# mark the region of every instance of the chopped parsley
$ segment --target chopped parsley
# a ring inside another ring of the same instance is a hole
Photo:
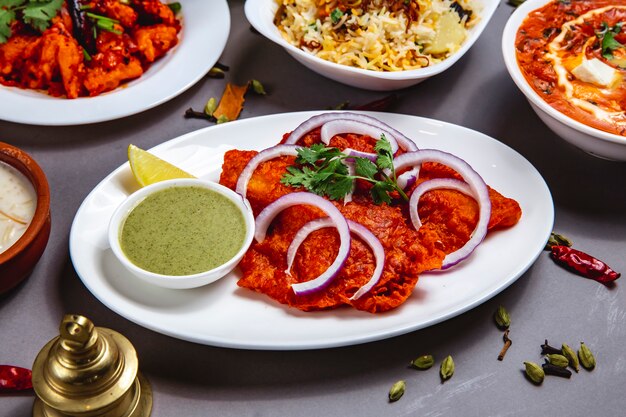
[[[375,204],[391,203],[390,193],[396,192],[404,199],[408,201],[408,197],[397,184],[391,147],[385,136],[381,134],[381,138],[376,142],[375,149],[377,157],[375,163],[366,158],[346,155],[336,147],[328,147],[323,144],[315,144],[309,147],[299,148],[296,163],[301,166],[291,166],[287,168],[287,173],[280,179],[283,184],[296,187],[302,187],[318,195],[327,196],[332,200],[338,200],[344,198],[353,188],[355,179],[360,179],[373,184],[370,193]],[[354,175],[350,175],[347,163],[354,163]]]

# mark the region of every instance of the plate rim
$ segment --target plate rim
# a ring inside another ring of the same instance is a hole
[[[453,128],[471,132],[482,140],[488,140],[510,152],[530,167],[533,175],[546,194],[549,211],[545,225],[546,229],[545,240],[535,242],[534,255],[527,262],[489,291],[460,308],[445,312],[429,320],[397,326],[391,330],[370,331],[362,336],[337,337],[316,342],[292,343],[273,343],[265,341],[257,341],[253,343],[243,343],[234,339],[200,337],[197,332],[184,334],[157,326],[141,317],[132,316],[117,306],[103,298],[93,288],[89,279],[85,279],[76,267],[75,251],[74,246],[75,242],[76,224],[91,197],[127,166],[128,162],[123,163],[104,178],[90,191],[81,204],[72,222],[69,239],[70,258],[77,275],[90,292],[109,309],[129,320],[141,326],[161,334],[195,343],[218,347],[253,350],[293,351],[298,350],[323,349],[356,345],[399,336],[437,324],[462,314],[480,305],[494,297],[519,279],[535,262],[542,252],[554,224],[554,204],[550,190],[545,180],[534,166],[519,153],[507,145],[483,133],[459,125],[419,116],[395,113],[361,112],[376,117],[387,116],[417,119],[421,122],[434,122],[442,128]],[[309,111],[281,113],[238,120],[227,124],[211,126],[187,133],[152,147],[150,151],[158,152],[163,149],[175,148],[179,143],[187,141],[196,136],[202,136],[208,131],[231,128],[235,124],[241,125],[252,124],[260,120],[299,117],[303,120],[308,117],[325,111]],[[275,307],[269,303],[269,307]]]

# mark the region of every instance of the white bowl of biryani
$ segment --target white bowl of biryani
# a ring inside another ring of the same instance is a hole
[[[581,2],[565,2],[557,0],[526,0],[509,18],[503,33],[502,46],[505,64],[513,80],[526,97],[534,110],[544,123],[560,137],[586,152],[601,158],[626,161],[626,45],[626,33],[619,22],[626,19],[626,6],[609,6],[596,0]]]
[[[272,41],[281,46],[298,61],[319,74],[345,84],[370,90],[384,91],[400,89],[416,84],[449,68],[465,54],[478,38],[488,23],[498,5],[499,0],[252,0],[247,0],[245,6],[246,17],[255,29]]]

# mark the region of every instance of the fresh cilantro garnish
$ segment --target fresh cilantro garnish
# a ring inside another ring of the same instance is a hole
[[[290,166],[281,179],[282,184],[297,187],[302,187],[318,195],[327,196],[332,200],[338,200],[344,198],[353,188],[355,179],[364,180],[374,185],[370,191],[373,200],[377,205],[383,202],[390,203],[391,199],[390,193],[396,192],[404,199],[408,201],[408,197],[401,188],[397,186],[391,147],[386,137],[382,134],[375,147],[377,157],[375,163],[366,158],[346,155],[337,148],[328,147],[323,144],[315,144],[309,147],[299,148],[296,163],[301,166]],[[350,175],[347,164],[354,164],[354,175]]]
[[[623,23],[617,23],[613,28],[609,28],[607,22],[602,22],[600,30],[595,33],[602,41],[601,45],[602,51],[602,55],[605,59],[609,59],[613,58],[613,51],[614,51],[620,48],[624,48],[624,45],[617,41],[615,38],[621,31]]]
[[[338,8],[336,8],[330,13],[330,17],[333,24],[337,24],[340,20],[344,13]]]
[[[12,36],[11,25],[15,20],[20,19],[25,23],[37,30],[42,32],[48,28],[53,17],[56,16],[65,0],[0,0],[0,43],[5,43]]]
[[[174,15],[178,15],[182,8],[182,6],[180,2],[173,2],[175,3],[170,3],[166,5],[171,9],[174,14]]]

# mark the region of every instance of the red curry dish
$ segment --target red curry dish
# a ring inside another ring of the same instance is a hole
[[[11,35],[6,42],[0,44],[0,84],[27,89],[44,90],[52,96],[72,98],[87,96],[96,96],[104,92],[113,90],[126,82],[140,77],[152,63],[164,55],[178,43],[178,34],[182,26],[171,8],[157,0],[92,0],[88,1],[66,0],[56,15],[52,18],[49,27],[42,32],[17,19],[10,24]]]
[[[584,124],[613,134],[626,135],[626,36],[626,27],[621,26],[626,22],[626,0],[571,0],[567,1],[554,1],[530,13],[518,30],[515,42],[518,64],[526,80],[539,96],[555,109]]]

